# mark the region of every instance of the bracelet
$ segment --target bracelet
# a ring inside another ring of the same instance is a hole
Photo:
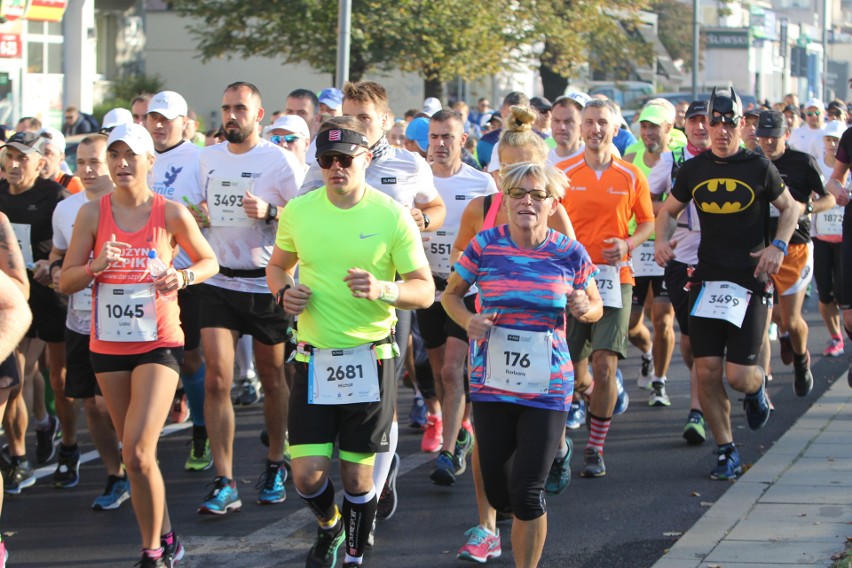
[[[394,304],[398,301],[400,294],[399,286],[395,282],[385,281],[380,281],[381,291],[378,299],[389,304]]]
[[[180,276],[182,280],[182,282],[178,289],[183,290],[187,288],[189,284],[189,280],[187,275],[186,270],[178,270],[177,272]]]
[[[275,296],[275,300],[278,305],[283,308],[284,306],[283,301],[285,292],[292,287],[290,283],[279,289]]]
[[[87,275],[93,279],[103,273],[106,269],[95,273],[92,267],[93,259],[90,259],[85,266],[85,270]]]
[[[628,255],[632,254],[635,248],[631,241],[630,242],[629,238],[626,238],[625,240],[627,244],[628,250]]]

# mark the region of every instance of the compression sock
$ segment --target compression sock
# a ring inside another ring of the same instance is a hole
[[[202,364],[198,371],[192,374],[182,374],[181,378],[187,398],[187,402],[190,410],[190,417],[193,425],[200,426],[205,426],[204,415],[205,385],[205,364]]]
[[[389,437],[389,446],[387,452],[376,453],[374,465],[373,476],[374,486],[377,488],[384,488],[394,457],[398,444],[398,436],[399,430],[397,421],[394,421],[391,426]]]
[[[346,532],[346,562],[358,562],[365,549],[376,513],[378,499],[375,487],[365,494],[355,495],[344,492],[343,513],[343,519]]]
[[[328,529],[332,528],[339,516],[334,500],[335,490],[331,478],[327,477],[324,485],[317,493],[310,495],[306,495],[299,492],[300,496],[317,518],[322,527]]]
[[[590,428],[589,439],[587,444],[587,448],[593,448],[602,454],[605,441],[611,422],[611,418],[600,418],[590,414]]]

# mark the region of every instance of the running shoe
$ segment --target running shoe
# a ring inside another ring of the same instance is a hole
[[[305,564],[306,568],[330,568],[336,565],[338,552],[345,539],[345,534],[342,523],[338,521],[336,531],[334,528],[326,530],[318,527],[316,540],[309,552]]]
[[[584,452],[584,463],[583,468],[579,474],[583,477],[588,478],[603,477],[606,473],[606,469],[602,453],[593,448],[587,447]]]
[[[566,436],[566,441],[568,448],[568,452],[564,458],[555,458],[553,461],[546,479],[545,486],[546,493],[553,495],[557,495],[566,489],[570,483],[571,474],[570,465],[570,461],[573,450],[573,443],[571,439]]]
[[[172,543],[168,544],[164,539],[161,539],[161,545],[164,549],[164,553],[163,555],[166,560],[167,566],[171,568],[176,567],[183,558],[185,554],[185,550],[178,537],[174,532]]]
[[[394,514],[397,507],[397,501],[396,478],[398,473],[400,462],[399,455],[395,453],[392,459],[391,467],[389,471],[385,485],[380,495],[377,506],[376,516],[381,519],[390,519]]]
[[[213,487],[206,497],[204,501],[200,506],[197,512],[201,514],[223,515],[231,511],[236,512],[240,511],[242,504],[237,491],[236,487],[231,485],[231,480],[223,476],[217,476],[211,484]]]
[[[466,460],[468,455],[472,452],[474,444],[474,436],[469,432],[463,428],[459,431],[465,433],[463,441],[457,438],[453,455],[453,462],[455,470],[453,474],[457,477],[463,474],[466,470],[467,464]]]
[[[192,445],[189,456],[185,463],[185,471],[204,471],[209,469],[213,466],[213,461],[209,439],[205,437],[194,437],[191,442]]]
[[[119,508],[123,502],[130,498],[130,485],[127,477],[120,477],[109,474],[108,479],[104,492],[93,501],[92,508],[95,511],[115,510]]]
[[[809,351],[806,351],[804,359],[800,364],[798,357],[794,357],[794,381],[793,385],[795,394],[799,397],[806,397],[812,390],[814,381],[810,366],[810,356]]]
[[[648,405],[651,407],[657,407],[670,406],[671,404],[669,397],[666,392],[664,381],[653,381],[651,384],[651,392],[649,398]]]
[[[421,451],[428,453],[438,452],[443,444],[443,428],[442,419],[434,415],[428,415],[426,421],[426,425],[421,444]]]
[[[783,364],[790,365],[793,361],[793,352],[792,343],[791,339],[789,335],[779,335],[780,355]]]
[[[278,465],[273,463],[267,462],[267,466],[264,471],[260,476],[255,488],[259,490],[257,501],[258,504],[275,504],[284,502],[286,498],[285,482],[287,478],[287,471],[283,464]]]
[[[770,405],[765,390],[765,378],[759,390],[755,393],[746,395],[743,401],[743,406],[746,416],[748,425],[751,430],[758,430],[765,426],[769,419],[770,415]]]
[[[629,405],[629,396],[624,386],[623,378],[621,370],[617,368],[616,372],[617,388],[617,400],[614,408],[613,415],[619,415],[625,412]]]
[[[769,324],[768,334],[770,341],[776,341],[778,338],[778,330],[777,326],[778,325],[773,322]]]
[[[465,545],[461,547],[457,555],[457,559],[481,563],[485,563],[492,558],[499,558],[502,554],[499,528],[495,534],[480,525],[478,525],[465,532],[468,539]]]
[[[177,389],[173,401],[170,413],[169,418],[172,423],[179,424],[186,422],[189,419],[190,413],[187,401],[187,397],[184,388],[182,387]]]
[[[640,389],[650,389],[655,369],[654,370],[653,358],[644,354],[641,357],[641,366],[639,375],[637,379],[637,384]]]
[[[53,476],[53,486],[58,489],[75,487],[79,482],[80,454],[79,450],[75,449],[73,453],[66,455],[60,450],[57,466]]]
[[[416,395],[413,400],[411,409],[409,415],[409,426],[413,428],[421,429],[425,428],[427,411],[424,400],[422,396]]]
[[[5,467],[3,472],[4,480],[4,492],[8,494],[20,494],[23,489],[28,488],[34,485],[36,481],[33,469],[28,460],[19,458],[13,458],[11,462]]]
[[[683,430],[683,438],[691,445],[699,445],[704,443],[706,439],[706,422],[702,414],[694,410],[690,410],[685,424]]]
[[[135,566],[139,568],[170,568],[164,553],[161,557],[154,559],[150,558],[144,551],[140,560]]]
[[[710,474],[711,479],[716,480],[732,480],[737,478],[742,475],[743,471],[738,453],[737,448],[732,444],[724,449],[717,450],[717,464]]]
[[[8,552],[5,546],[5,542],[0,542],[0,568],[6,568],[6,564],[9,556]]]
[[[566,428],[572,430],[576,430],[585,422],[586,414],[585,402],[582,397],[576,395],[571,404],[566,422]]]
[[[850,368],[847,372],[847,380],[848,384],[852,389],[852,367],[850,367]]]
[[[434,471],[430,474],[430,478],[436,485],[451,486],[456,482],[455,471],[456,467],[453,458],[453,454],[447,451],[441,451],[436,461]]]
[[[463,420],[461,426],[461,427],[469,433],[472,438],[474,437],[474,429],[472,424],[470,420]]]
[[[374,517],[372,525],[369,533],[367,538],[366,547],[371,548],[374,546],[375,542],[376,518]]]
[[[44,464],[50,461],[54,456],[56,452],[56,438],[61,432],[58,419],[54,416],[48,414],[48,426],[44,429],[38,429],[35,431],[36,437],[36,460],[38,464]]]
[[[289,443],[288,432],[285,431],[285,437],[284,446],[282,452],[283,456],[284,464],[288,471],[292,470],[291,469],[291,463],[292,461],[289,447]],[[269,438],[268,431],[265,429],[260,432],[260,441],[264,446],[269,447]]]
[[[241,379],[240,392],[238,398],[238,403],[243,406],[251,406],[259,403],[262,399],[261,386],[258,379],[245,377]]]
[[[834,338],[829,341],[826,347],[823,351],[823,356],[830,357],[839,357],[844,354],[844,340],[841,338]]]

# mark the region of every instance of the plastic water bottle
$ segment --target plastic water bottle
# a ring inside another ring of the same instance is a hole
[[[147,266],[151,278],[156,280],[165,275],[168,269],[166,265],[159,259],[156,250],[149,250]],[[165,301],[174,301],[177,297],[177,290],[165,293],[157,292],[157,295]]]

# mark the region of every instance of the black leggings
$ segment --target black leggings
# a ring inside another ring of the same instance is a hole
[[[489,502],[499,513],[512,514],[521,521],[532,521],[546,514],[544,484],[559,445],[568,413],[502,402],[473,402],[475,436],[485,491]]]
[[[816,238],[813,241],[814,252],[814,274],[820,303],[826,304],[835,303],[839,297],[842,286],[841,276],[842,270],[842,242],[833,243]]]

